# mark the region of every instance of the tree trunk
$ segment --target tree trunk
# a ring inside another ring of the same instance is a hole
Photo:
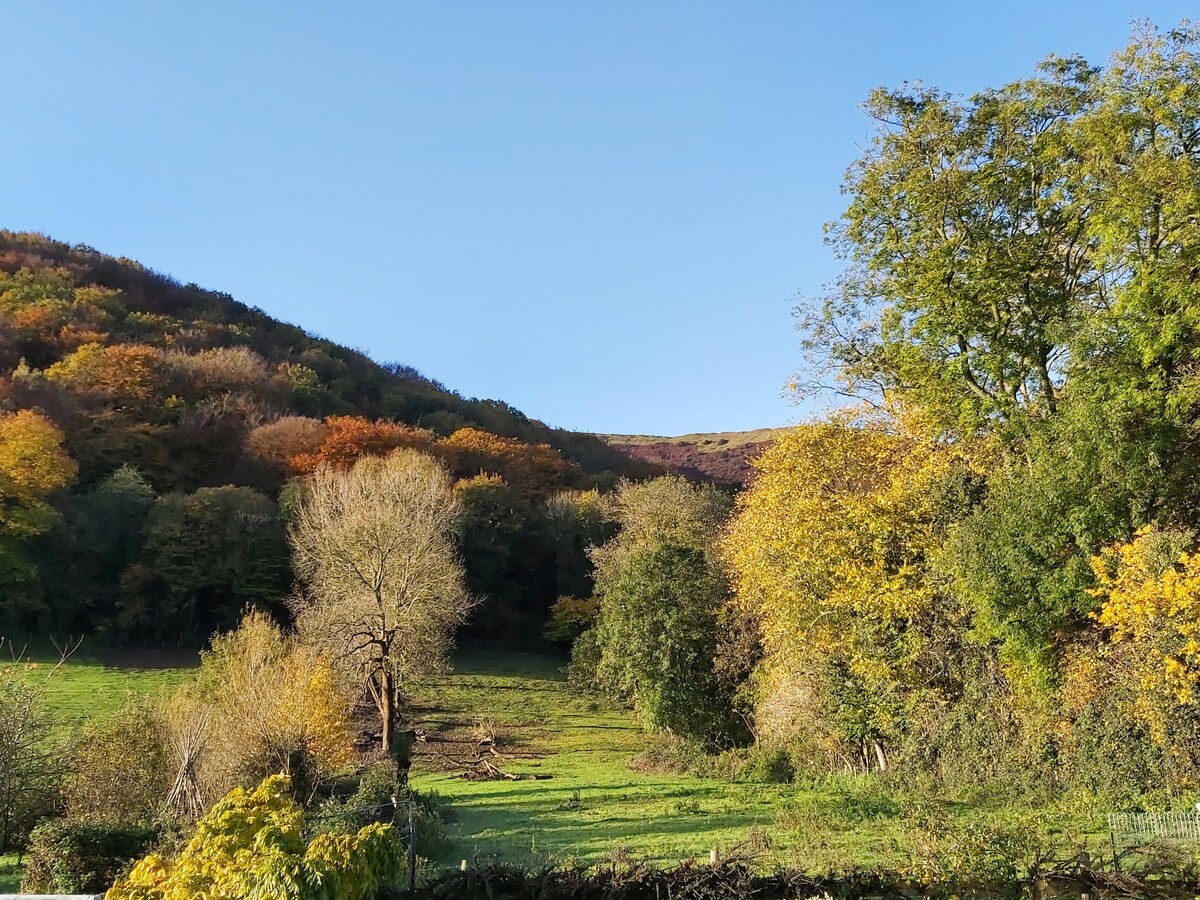
[[[888,768],[887,756],[883,746],[877,741],[872,741],[879,772],[886,772]]]
[[[396,712],[396,695],[394,679],[390,672],[385,669],[380,671],[379,700],[379,705],[381,716],[382,738],[382,748],[385,753],[391,753]]]

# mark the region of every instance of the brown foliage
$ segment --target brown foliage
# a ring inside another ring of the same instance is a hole
[[[426,431],[386,420],[371,421],[357,416],[335,416],[326,419],[323,439],[315,452],[298,454],[291,459],[290,468],[295,472],[305,474],[315,471],[323,463],[339,469],[347,469],[364,456],[384,456],[401,447],[427,451],[431,443],[431,436]]]
[[[478,429],[469,427],[460,429],[438,443],[436,451],[446,462],[453,474],[461,478],[470,477],[481,473],[499,475],[519,493],[528,494],[550,492],[579,483],[582,478],[582,469],[573,461],[563,459],[558,450],[547,444],[529,444],[514,438],[503,437]]]
[[[328,431],[327,427],[317,420],[303,416],[284,416],[272,422],[261,425],[251,431],[246,440],[246,449],[252,455],[268,462],[282,470],[291,471],[293,459],[307,459],[317,454]]]

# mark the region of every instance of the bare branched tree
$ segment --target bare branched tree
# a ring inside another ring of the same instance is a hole
[[[414,450],[401,449],[384,458],[364,457],[346,472],[323,465],[309,478],[297,507],[291,537],[296,568],[307,586],[294,608],[302,635],[320,645],[364,679],[378,707],[384,750],[391,750],[401,689],[407,681],[443,669],[456,629],[472,606],[452,537],[460,512],[448,474],[437,460]]]
[[[59,648],[58,664],[39,669],[0,637],[0,653],[8,653],[9,661],[0,661],[0,852],[11,849],[17,841],[25,836],[38,819],[53,812],[57,801],[59,784],[68,770],[64,742],[56,736],[55,723],[50,714],[46,694],[54,677],[77,647],[78,643]]]

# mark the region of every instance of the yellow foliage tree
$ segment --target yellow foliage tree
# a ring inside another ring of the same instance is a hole
[[[168,395],[171,373],[167,359],[161,350],[147,345],[127,344],[107,346],[96,343],[89,343],[82,346],[64,360],[49,367],[46,371],[47,378],[64,384],[79,393],[90,395],[121,405],[145,404]]]
[[[788,430],[754,462],[759,475],[740,499],[723,547],[731,567],[737,601],[761,622],[765,654],[758,717],[760,734],[787,739],[802,731],[824,750],[859,768],[887,768],[887,742],[903,727],[905,692],[925,678],[933,651],[920,626],[941,598],[927,574],[927,558],[936,544],[936,488],[963,459],[961,452],[939,441],[920,418],[912,414],[896,417],[857,411]]]
[[[32,410],[21,410],[9,415],[0,415],[0,497],[27,502],[39,500],[51,492],[67,485],[74,479],[77,468],[63,448],[63,434],[49,419]]]
[[[1183,553],[1191,536],[1148,528],[1140,529],[1131,541],[1110,548],[1092,559],[1098,585],[1094,592],[1104,603],[1095,618],[1108,629],[1113,648],[1129,648],[1124,660],[1133,667],[1137,692],[1137,712],[1160,740],[1173,706],[1194,706],[1200,677],[1200,553]]]
[[[300,764],[313,767],[304,773],[318,779],[347,765],[353,758],[351,719],[352,698],[326,656],[284,634],[264,612],[248,612],[237,630],[214,638],[211,650],[203,654],[197,685],[183,687],[168,721],[177,746],[187,744],[180,739],[200,721],[207,724],[196,762],[201,798],[211,800],[236,785],[251,783],[273,772],[293,773],[293,767]],[[297,789],[312,788],[297,781]]]
[[[23,547],[25,541],[46,531],[55,520],[56,513],[46,501],[48,495],[72,482],[77,472],[76,464],[63,448],[63,434],[49,419],[32,410],[21,410],[15,413],[0,416],[0,584],[27,581],[33,574],[32,564],[26,557]]]
[[[403,859],[396,830],[390,825],[372,824],[353,834],[323,834],[306,845],[303,836],[302,809],[289,797],[290,782],[285,775],[267,777],[254,791],[236,787],[200,820],[192,837],[174,860],[155,853],[142,859],[106,893],[106,900],[192,900],[196,898],[241,898],[251,900],[366,900],[401,875]]]

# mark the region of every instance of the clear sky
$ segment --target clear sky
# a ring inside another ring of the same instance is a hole
[[[252,2],[1,0],[0,225],[87,244],[217,290],[382,360],[404,361],[469,396],[499,397],[554,425],[592,431],[664,434],[783,425],[805,414],[782,395],[783,385],[802,363],[791,315],[797,296],[817,296],[838,268],[822,241],[822,224],[841,211],[840,178],[870,136],[858,105],[872,87],[917,80],[965,93],[1028,75],[1043,55],[1078,53],[1100,62],[1126,41],[1134,17],[1174,26],[1190,4],[1144,0],[968,2],[571,2]]]

